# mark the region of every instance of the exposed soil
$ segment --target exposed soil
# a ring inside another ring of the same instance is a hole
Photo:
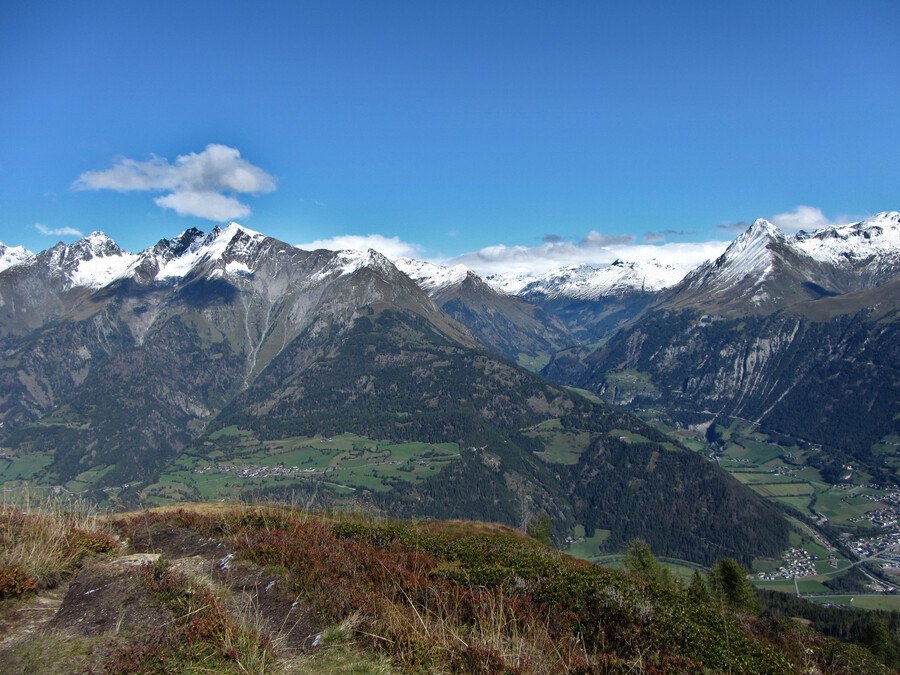
[[[272,636],[277,652],[294,654],[305,653],[313,649],[312,644],[316,634],[322,630],[322,626],[312,611],[293,594],[289,590],[283,577],[267,573],[263,567],[229,560],[217,566],[215,577],[217,582],[232,590],[234,594],[229,600],[230,609],[252,623],[262,624],[262,628]]]
[[[164,626],[173,619],[171,613],[155,604],[145,591],[131,577],[122,575],[122,565],[103,563],[82,568],[71,581],[61,605],[52,620],[47,624],[47,628],[83,637],[90,637],[132,629],[147,631]]]
[[[291,592],[284,578],[279,575],[268,573],[263,567],[238,561],[235,557],[233,549],[220,540],[205,538],[189,528],[160,523],[145,530],[140,530],[132,534],[131,546],[134,551],[160,553],[172,563],[173,568],[225,590],[229,610],[252,625],[257,625],[270,634],[279,652],[294,654],[311,652],[313,639],[323,628],[310,608]]]
[[[20,602],[6,601],[0,604],[0,664],[5,661],[4,654],[9,650],[28,639],[47,624],[55,615],[58,610],[67,591],[68,583],[43,592],[39,595]]]
[[[136,552],[161,553],[170,561],[195,556],[200,556],[212,560],[226,556],[232,551],[220,541],[200,536],[197,532],[192,529],[161,523],[133,532],[131,540],[131,549]]]
[[[234,618],[256,630],[268,633],[279,656],[289,660],[317,651],[312,643],[324,627],[309,607],[292,593],[287,582],[282,576],[268,572],[262,567],[237,560],[231,547],[221,540],[205,538],[192,529],[163,524],[158,524],[133,535],[129,555],[98,558],[79,570],[67,583],[27,600],[0,602],[0,672],[5,672],[3,664],[13,664],[17,672],[30,672],[18,650],[48,638],[58,640],[86,640],[83,655],[67,665],[78,671],[97,665],[108,650],[129,636],[145,634],[164,627],[174,619],[171,612],[159,606],[127,571],[131,566],[150,563],[164,557],[175,571],[185,574],[195,582],[205,584],[222,600]],[[64,658],[63,664],[49,665],[45,672],[67,672]]]

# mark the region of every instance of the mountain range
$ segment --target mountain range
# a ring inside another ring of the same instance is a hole
[[[255,495],[350,498],[402,515],[481,518],[520,526],[548,513],[557,542],[580,525],[589,538],[602,531],[608,550],[620,549],[634,536],[644,537],[661,554],[708,562],[723,553],[748,561],[784,550],[788,530],[778,510],[713,465],[646,423],[593,397],[640,411],[651,407],[672,425],[711,424],[727,415],[752,418],[773,431],[823,446],[822,468],[839,470],[851,457],[888,479],[897,478],[870,453],[874,441],[897,432],[900,353],[897,331],[900,213],[886,213],[853,225],[788,236],[758,220],[717,259],[688,272],[656,263],[617,262],[606,268],[568,268],[527,279],[481,278],[462,266],[448,268],[409,259],[391,260],[374,251],[304,251],[233,223],[206,234],[194,229],[133,255],[101,233],[36,254],[0,245],[0,436],[1,480],[76,488],[122,504],[173,497],[207,498],[197,477],[218,472],[217,490],[233,489],[228,471],[309,461],[308,477],[252,482]],[[326,448],[337,436],[356,438],[344,454]],[[623,386],[622,372],[642,382],[640,387]],[[561,385],[587,390],[587,397]]]
[[[862,465],[879,481],[898,482],[897,468],[885,465],[883,456],[873,454],[873,445],[900,432],[900,228],[900,214],[891,211],[852,225],[787,236],[765,220],[755,221],[719,258],[699,266],[674,286],[660,293],[649,309],[594,350],[559,352],[543,373],[550,378],[594,390],[609,401],[636,409],[656,409],[674,424],[701,424],[730,417],[747,419],[774,433],[823,447],[817,461],[825,476],[836,483],[847,465]],[[621,374],[630,372],[633,386]]]

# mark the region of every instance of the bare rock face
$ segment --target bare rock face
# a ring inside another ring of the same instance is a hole
[[[153,601],[146,590],[137,585],[134,580],[123,574],[121,565],[102,565],[82,568],[71,581],[61,605],[53,618],[47,625],[48,630],[59,631],[81,637],[94,637],[122,631],[137,631],[148,632],[163,627],[173,618],[170,612]]]

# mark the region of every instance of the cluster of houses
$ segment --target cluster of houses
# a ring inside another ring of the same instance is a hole
[[[879,496],[873,495],[862,495],[868,500],[881,503],[886,504],[885,508],[869,511],[861,516],[851,519],[857,522],[865,520],[870,522],[874,526],[884,528],[896,528],[900,527],[900,491],[895,490]],[[870,486],[876,489],[880,489],[874,486]]]
[[[213,471],[221,473],[231,473],[243,478],[264,478],[280,476],[293,476],[304,474],[316,473],[317,469],[312,467],[302,468],[296,466],[286,467],[284,466],[242,465],[217,464],[194,468],[194,473],[201,474]]]
[[[783,556],[784,565],[774,572],[761,572],[756,577],[761,580],[767,580],[790,579],[802,577],[813,576],[817,574],[814,559],[810,553],[804,549],[790,548]]]
[[[773,468],[773,474],[778,475],[790,477],[797,477],[797,469],[783,465],[780,465]]]
[[[883,559],[896,558],[900,564],[900,532],[884,534],[873,537],[863,538],[849,542],[850,547],[862,558],[867,558],[876,555]],[[886,553],[889,549],[894,549],[895,553],[892,555],[890,552]]]

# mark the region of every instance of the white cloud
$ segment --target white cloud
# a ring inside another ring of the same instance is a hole
[[[664,264],[672,264],[689,269],[719,255],[726,249],[730,241],[713,241],[693,243],[676,242],[659,245],[637,245],[625,243],[612,243],[606,246],[586,246],[564,241],[551,241],[535,247],[498,245],[487,247],[440,262],[447,265],[464,264],[480,275],[528,273],[539,274],[558,267],[584,264],[598,266],[605,266],[619,259],[631,262],[637,262],[655,259]]]
[[[580,242],[581,246],[594,247],[606,247],[612,245],[630,244],[634,242],[635,237],[631,235],[605,234],[594,231],[590,231]]]
[[[42,234],[50,236],[76,236],[80,237],[83,236],[81,232],[71,227],[53,228],[49,228],[41,224],[35,224],[35,228]]]
[[[250,209],[235,198],[215,192],[194,192],[182,191],[155,198],[153,202],[162,207],[173,209],[180,215],[191,215],[215,221],[222,222],[244,217],[250,214]]]
[[[601,267],[620,259],[635,262],[655,259],[664,264],[673,264],[688,269],[719,256],[728,245],[730,241],[712,241],[696,243],[674,242],[661,245],[633,244],[634,237],[626,235],[601,235],[593,231],[576,243],[564,240],[557,236],[546,236],[542,244],[535,246],[516,246],[496,245],[450,258],[423,256],[425,248],[417,244],[403,241],[398,237],[385,237],[381,235],[346,235],[294,245],[305,250],[325,249],[332,250],[365,250],[372,248],[393,259],[400,257],[416,258],[443,265],[463,264],[483,276],[493,274],[540,273],[563,266],[586,264]],[[599,245],[600,239],[610,242],[604,246]]]
[[[718,230],[722,230],[722,231],[737,235],[749,228],[751,224],[744,221],[732,222],[734,223],[725,222],[721,223],[716,226]]]
[[[237,149],[217,144],[209,144],[202,152],[179,155],[173,164],[153,154],[148,161],[139,161],[123,157],[116,160],[112,168],[104,171],[89,171],[82,174],[73,184],[73,189],[80,190],[152,191],[170,193],[154,199],[156,204],[165,208],[171,208],[181,215],[191,215],[221,222],[250,215],[249,207],[228,194],[256,194],[272,192],[276,189],[276,179],[264,170],[243,159]]]
[[[801,205],[792,212],[783,213],[772,216],[771,222],[783,231],[792,232],[803,230],[811,231],[834,225],[843,225],[856,221],[845,216],[839,216],[836,221],[830,221],[819,208]]]
[[[387,237],[378,234],[364,235],[345,235],[294,245],[298,248],[306,250],[324,249],[331,250],[367,250],[371,248],[390,258],[405,257],[419,257],[423,249],[420,245],[402,241],[397,236]]]

